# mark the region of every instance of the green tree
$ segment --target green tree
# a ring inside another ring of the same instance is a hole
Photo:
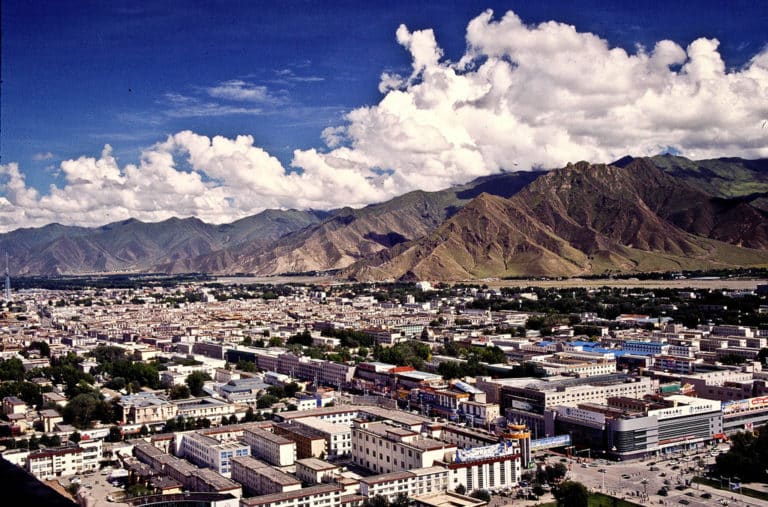
[[[463,484],[459,484],[455,489],[455,491],[457,494],[464,495],[466,492],[466,488]]]
[[[189,386],[185,384],[183,385],[174,385],[169,391],[169,397],[174,400],[179,399],[186,399],[190,397],[191,393]]]
[[[74,442],[72,443],[78,444],[81,440],[82,438],[80,433],[76,431],[69,435],[69,441]]]
[[[589,494],[586,488],[583,484],[573,481],[565,481],[552,489],[552,491],[558,506],[569,507],[588,507]]]
[[[186,383],[189,388],[190,393],[194,396],[202,396],[204,393],[203,387],[205,382],[211,380],[211,376],[206,373],[201,371],[195,371],[187,376]]]
[[[471,494],[472,497],[486,502],[490,502],[491,498],[491,497],[490,493],[486,490],[480,489],[482,490],[477,490],[472,493]]]
[[[122,440],[123,436],[122,432],[118,426],[111,426],[110,429],[109,434],[106,440],[110,442],[118,442]]]
[[[271,407],[275,403],[279,402],[279,398],[270,394],[266,394],[262,396],[257,400],[257,408],[263,409]]]

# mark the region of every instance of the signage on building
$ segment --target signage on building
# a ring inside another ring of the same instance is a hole
[[[768,396],[762,396],[742,400],[738,400],[723,402],[723,414],[728,414],[750,410],[768,409]]]
[[[512,454],[517,450],[512,441],[505,441],[498,444],[488,446],[469,448],[471,449],[459,449],[456,453],[456,462],[463,463],[494,458]]]
[[[545,449],[568,446],[571,445],[571,438],[570,434],[556,436],[533,440],[531,442],[530,448],[531,452]]]

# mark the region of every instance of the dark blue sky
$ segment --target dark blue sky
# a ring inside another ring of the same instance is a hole
[[[136,161],[141,148],[162,140],[166,135],[187,129],[205,135],[253,134],[256,143],[288,165],[293,150],[324,146],[320,134],[324,127],[339,124],[345,111],[379,102],[378,82],[382,71],[409,73],[411,58],[395,40],[397,26],[403,22],[412,30],[432,27],[447,59],[458,60],[464,51],[466,23],[489,7],[499,16],[511,8],[528,24],[551,20],[573,24],[581,32],[591,32],[633,53],[638,43],[650,48],[660,39],[670,39],[685,47],[697,37],[718,37],[722,56],[729,68],[739,67],[767,44],[768,3],[761,1],[692,2],[688,1],[509,1],[394,1],[380,2],[340,1],[74,1],[2,1],[2,123],[0,163],[19,162],[29,185],[44,192],[49,182],[60,184],[50,167],[65,159],[98,155],[105,143],[111,144],[121,163]],[[254,100],[240,101],[210,91],[223,83],[239,81],[256,88]]]

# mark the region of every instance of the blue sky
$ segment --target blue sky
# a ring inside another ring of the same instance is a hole
[[[41,204],[51,183],[63,191],[83,169],[64,171],[61,162],[85,156],[100,159],[104,146],[109,143],[118,173],[141,160],[143,151],[182,131],[205,137],[251,135],[251,145],[276,158],[285,172],[305,172],[315,167],[308,162],[297,163],[296,149],[309,157],[313,148],[323,156],[338,146],[329,146],[326,128],[360,125],[365,134],[345,130],[339,146],[349,146],[354,153],[338,152],[336,157],[357,165],[380,175],[382,169],[405,175],[395,183],[377,182],[378,187],[396,190],[364,193],[365,198],[337,203],[357,205],[425,184],[418,178],[406,178],[415,161],[404,157],[390,160],[360,148],[382,119],[349,120],[348,113],[377,107],[392,89],[410,93],[429,80],[413,70],[417,44],[395,40],[399,25],[405,24],[410,34],[432,29],[443,67],[466,56],[468,23],[488,9],[493,9],[495,23],[510,9],[530,28],[549,20],[603,40],[608,48],[622,48],[632,57],[642,45],[649,54],[659,40],[672,40],[684,50],[698,38],[717,39],[726,74],[745,68],[768,44],[768,5],[764,2],[577,2],[479,2],[471,0],[453,2],[237,1],[96,1],[67,2],[63,1],[2,1],[2,108],[0,140],[0,164],[16,163],[23,178],[28,200],[14,194],[4,219],[0,202],[0,230],[55,220],[87,223],[98,222],[100,210],[95,202],[82,202],[84,219],[61,215],[62,204]],[[175,214],[197,214],[219,222],[271,206],[330,206],[335,203],[333,194],[295,201],[263,199],[263,206],[235,206],[230,214],[197,212],[196,208],[147,210],[126,205],[120,216],[135,215],[149,219]],[[175,170],[197,172],[205,185],[224,177],[187,157],[176,157]],[[723,155],[761,155],[766,143],[754,136],[748,144],[723,143]],[[683,152],[711,154],[702,148],[707,139],[670,138],[670,146]],[[566,155],[537,158],[525,155],[521,146],[510,147],[521,164],[559,164]],[[505,169],[505,154],[492,154],[482,151],[482,173]],[[461,168],[446,168],[451,177],[428,179],[442,185],[462,180]],[[764,91],[752,99],[759,114],[749,121],[767,118]],[[659,139],[639,144],[627,138],[626,149],[656,149]],[[396,86],[380,88],[383,72],[402,77]],[[595,154],[607,156],[621,149],[620,141]],[[189,153],[189,146],[178,140],[169,151]],[[449,165],[439,154],[419,163]],[[219,196],[229,203],[245,197],[227,195]],[[7,181],[0,193],[13,194]],[[676,72],[683,64],[676,61],[669,68]],[[321,163],[340,168],[326,157]],[[528,146],[540,143],[534,135]]]

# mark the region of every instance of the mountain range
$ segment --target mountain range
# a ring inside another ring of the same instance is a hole
[[[13,275],[48,275],[111,272],[205,272],[222,274],[245,273],[264,275],[338,270],[341,276],[359,280],[419,279],[456,280],[511,276],[562,276],[768,265],[768,160],[719,159],[692,161],[679,156],[666,155],[648,158],[625,157],[610,164],[579,163],[549,171],[525,171],[497,174],[437,192],[416,191],[360,209],[343,208],[331,211],[268,210],[229,224],[211,225],[194,218],[173,218],[156,224],[130,220],[94,228],[74,227],[55,224],[33,229],[20,229],[0,235],[0,252],[8,251]]]

